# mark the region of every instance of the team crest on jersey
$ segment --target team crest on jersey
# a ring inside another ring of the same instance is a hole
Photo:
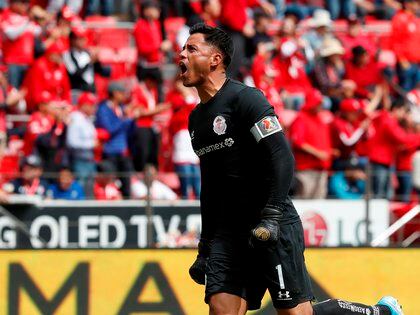
[[[222,115],[221,117],[220,115],[216,117],[213,122],[213,130],[217,135],[221,135],[225,134],[227,127],[226,120]]]

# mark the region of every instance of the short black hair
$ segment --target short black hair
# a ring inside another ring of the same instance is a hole
[[[260,19],[268,18],[269,19],[271,18],[269,14],[268,14],[264,11],[260,9],[256,9],[254,12],[254,20],[256,24]]]
[[[405,100],[403,97],[396,97],[398,98],[394,99],[391,105],[391,111],[396,110],[402,108],[409,109]]]
[[[366,47],[365,49],[363,46],[359,45],[352,48],[352,54],[354,57],[358,57],[363,55],[367,53]]]
[[[140,14],[143,19],[144,17],[144,12],[146,9],[154,7],[155,8],[159,9],[161,8],[158,2],[154,0],[146,0],[142,2],[141,3],[141,10]]]
[[[219,28],[209,26],[204,23],[198,23],[191,27],[190,32],[189,30],[190,35],[198,33],[204,34],[205,41],[211,45],[215,46],[222,53],[223,57],[223,63],[226,68],[230,65],[234,52],[234,48],[232,39],[226,32]]]
[[[58,166],[58,170],[59,172],[64,171],[68,171],[72,173],[73,174],[72,168],[68,165],[67,164],[63,164]]]

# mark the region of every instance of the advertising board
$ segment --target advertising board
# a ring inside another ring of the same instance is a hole
[[[9,211],[26,224],[32,236],[41,236],[45,244],[36,237],[30,238],[14,229],[14,222],[5,216],[0,216],[0,249],[36,249],[49,248],[53,249],[146,248],[148,243],[147,234],[147,219],[144,202],[127,201],[114,203],[76,202],[52,202],[39,206],[9,206]],[[360,246],[365,244],[365,203],[361,200],[354,201],[320,200],[296,200],[294,203],[302,219],[305,231],[306,246]],[[182,202],[168,204],[162,203],[154,205],[154,214],[152,222],[153,230],[153,242],[159,247],[195,247],[201,227],[200,209],[198,203]],[[372,237],[377,236],[389,226],[389,211],[388,201],[374,200],[370,202],[370,232]],[[385,241],[382,245],[386,246],[389,242]]]
[[[17,315],[114,315],[143,314],[200,315],[209,314],[203,300],[204,287],[196,284],[189,278],[188,269],[196,255],[196,250],[168,250],[21,250],[0,252],[0,314]],[[420,249],[309,249],[306,253],[306,261],[313,283],[315,296],[321,301],[329,297],[372,304],[376,303],[382,295],[395,295],[403,305],[406,315],[420,314],[420,307],[417,296],[420,279]],[[262,309],[250,314],[267,315],[275,314],[266,295]]]

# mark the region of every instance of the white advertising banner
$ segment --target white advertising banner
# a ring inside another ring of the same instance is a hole
[[[307,246],[363,246],[366,241],[366,226],[365,222],[366,216],[366,202],[362,200],[293,200],[294,204],[302,220],[305,232],[305,242]],[[389,202],[386,200],[372,200],[370,203],[370,225],[369,230],[372,238],[374,238],[384,231],[389,225]],[[386,246],[390,243],[387,239],[382,245]]]
[[[154,213],[152,223],[152,240],[148,239],[147,226],[147,216],[145,210],[144,202],[132,201],[99,203],[95,202],[53,202],[49,203],[45,202],[39,206],[17,205],[8,209],[27,227],[31,239],[27,234],[16,228],[15,223],[10,217],[0,214],[0,249],[78,248],[82,249],[103,248],[146,248],[150,241],[160,247],[176,247],[195,246],[198,240],[201,224],[199,202],[180,202],[154,204]],[[339,200],[294,200],[295,205],[302,219],[305,235],[305,242],[307,246],[323,246],[327,247],[346,246],[364,246],[366,239],[365,211],[366,203],[362,200],[353,201]],[[389,203],[384,200],[371,200],[370,205],[370,224],[369,228],[371,239],[375,238],[389,226]],[[382,246],[389,245],[387,240]]]

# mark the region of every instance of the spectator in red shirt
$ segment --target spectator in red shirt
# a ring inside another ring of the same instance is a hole
[[[93,190],[95,199],[98,200],[122,200],[122,195],[120,190],[115,182],[115,175],[114,175],[117,171],[113,164],[108,161],[102,161],[98,166],[98,173],[96,177]]]
[[[160,16],[160,8],[158,3],[152,0],[148,0],[142,4],[141,17],[135,24],[133,33],[135,38],[138,55],[137,76],[139,81],[143,81],[146,77],[153,77],[157,84],[158,88],[158,101],[162,102],[164,98],[162,87],[163,82],[162,79],[161,68],[164,58],[163,53],[171,50],[173,44],[168,40],[163,40],[162,31],[162,26],[159,20]]]
[[[252,78],[254,82],[255,87],[261,88],[261,84],[263,76],[265,75],[267,70],[273,68],[272,62],[273,54],[275,48],[273,43],[267,43],[263,42],[258,44],[257,48],[257,52],[253,60],[251,68],[251,72]]]
[[[40,94],[39,104],[37,102],[37,110],[30,117],[29,121],[27,125],[26,132],[24,138],[24,145],[23,150],[25,155],[27,156],[33,153],[36,139],[42,134],[49,132],[53,126],[55,121],[53,114],[52,107],[52,97],[50,93],[45,91]]]
[[[11,86],[8,82],[4,72],[0,70],[0,162],[7,144],[7,128],[6,115],[11,112],[14,108],[16,113],[16,107],[20,107],[19,104],[25,100],[26,90],[19,90]]]
[[[359,140],[354,148],[355,154],[357,155],[358,159],[361,164],[366,165],[368,160],[367,156],[370,149],[369,146],[369,139],[374,135],[374,129],[371,122],[373,116],[383,97],[384,91],[384,86],[377,86],[375,89],[374,95],[372,99],[357,99],[355,96],[356,85],[353,81],[349,80],[342,80],[342,94],[343,98],[342,102],[349,102],[345,107],[350,104],[354,101],[356,101],[356,107],[360,108],[360,111],[358,115],[359,119],[355,122],[360,128],[360,124],[365,120],[370,122],[367,127],[363,135]]]
[[[57,172],[59,166],[68,166],[69,162],[66,147],[66,134],[67,126],[71,105],[64,102],[53,101],[51,105],[54,118],[54,123],[52,127],[48,132],[38,135],[35,143],[37,152],[43,160],[45,173]]]
[[[370,120],[363,115],[363,104],[359,101],[355,99],[345,99],[341,101],[339,109],[339,115],[335,116],[332,126],[332,132],[334,148],[338,150],[339,154],[338,158],[334,160],[334,169],[342,170],[348,163],[350,159],[358,159],[358,155],[356,151],[357,145],[364,137],[370,125]]]
[[[144,170],[146,164],[149,163],[153,165],[157,168],[158,166],[159,139],[159,135],[155,127],[154,117],[158,114],[170,108],[170,105],[158,102],[158,89],[154,79],[149,73],[144,77],[144,81],[137,83],[132,90],[132,100],[130,110],[139,112],[140,117],[136,120],[136,124],[131,141],[131,147],[134,165],[136,171],[141,172]]]
[[[284,108],[284,104],[281,95],[275,85],[275,79],[278,74],[279,73],[270,66],[265,69],[264,75],[262,77],[259,88],[264,94],[269,102],[274,108],[276,115],[278,115],[281,121],[281,115]]]
[[[173,149],[172,160],[174,164],[176,172],[179,178],[181,187],[181,196],[184,200],[189,198],[190,188],[194,193],[195,198],[198,199],[200,195],[200,177],[199,160],[197,156],[194,152],[191,143],[191,138],[188,129],[188,117],[198,102],[197,96],[191,88],[184,87],[182,82],[179,78],[175,81],[174,88],[167,96],[167,101],[172,107],[172,115],[169,128],[173,141]]]
[[[246,42],[245,37],[252,38],[255,34],[255,29],[253,25],[253,21],[247,16],[247,10],[250,8],[260,6],[265,12],[271,16],[275,16],[275,7],[266,0],[220,0],[222,8],[221,10],[220,21],[222,27],[231,36],[235,48],[235,52],[228,70],[229,76],[233,78],[238,78],[240,75],[240,70],[245,58],[245,46]]]
[[[40,27],[30,20],[28,15],[29,11],[29,2],[26,0],[10,0],[10,10],[3,13],[3,19],[1,23],[1,30],[4,35],[2,44],[3,58],[4,61],[8,67],[8,78],[12,86],[19,88],[22,83],[25,73],[28,68],[32,63],[34,59],[35,37],[39,35],[41,31]]]
[[[395,102],[392,106],[390,112],[383,108],[373,122],[375,132],[369,143],[370,148],[369,153],[369,158],[372,165],[372,170],[374,175],[373,180],[373,191],[376,198],[384,198],[391,199],[392,195],[392,191],[390,182],[391,174],[391,168],[395,162],[395,155],[398,148],[402,149],[412,147],[420,144],[420,134],[410,134],[399,125],[399,121],[403,119],[406,113],[406,108],[404,102]]]
[[[397,56],[398,62],[397,71],[401,87],[407,91],[413,89],[420,80],[420,70],[419,66],[420,62],[420,18],[416,15],[420,8],[419,2],[416,0],[405,0],[403,3],[403,9],[396,14],[392,20],[392,32],[391,36],[393,44],[393,50]]]
[[[70,82],[66,68],[63,62],[62,55],[64,48],[61,44],[57,43],[47,48],[46,55],[40,58],[36,61],[28,72],[25,78],[24,85],[28,91],[27,97],[28,109],[29,112],[36,110],[36,106],[40,101],[42,93],[45,91],[49,92],[54,100],[59,101],[64,101],[71,104],[70,89]]]
[[[275,79],[275,85],[281,94],[286,107],[292,109],[299,109],[304,101],[304,95],[312,90],[312,86],[308,77],[305,71],[305,61],[298,51],[298,47],[294,40],[287,40],[280,45],[280,54],[276,57],[274,59],[272,63],[273,67],[278,73]]]
[[[273,56],[274,44],[271,42],[262,42],[258,44],[257,50],[257,54],[254,59],[252,64],[251,73],[254,83],[255,87],[263,91],[269,102],[274,108],[277,115],[280,115],[282,110],[283,110],[284,106],[280,93],[276,86],[275,82],[279,72],[275,70],[271,62],[272,56]]]
[[[345,50],[344,58],[347,60],[351,58],[352,54],[352,49],[357,46],[361,46],[365,48],[372,57],[376,54],[377,48],[372,38],[364,32],[362,22],[356,17],[352,17],[347,20],[348,24],[347,32],[338,36]]]
[[[346,65],[346,78],[351,80],[355,82],[357,87],[356,90],[356,96],[360,98],[372,98],[374,93],[374,87],[381,83],[382,79],[382,73],[377,62],[373,60],[365,48],[361,46],[357,46],[352,49],[352,58]]]
[[[38,57],[42,56],[47,49],[52,45],[57,44],[63,47],[63,52],[68,50],[70,47],[69,36],[72,28],[72,24],[77,25],[79,21],[79,19],[71,9],[66,5],[55,17],[55,21],[47,25],[46,29],[46,33],[43,39],[42,43],[38,43]]]
[[[410,202],[412,190],[413,190],[412,178],[413,168],[413,159],[415,154],[420,148],[420,143],[419,143],[404,147],[402,149],[397,151],[396,158],[396,167],[398,183],[398,187],[396,193],[397,200],[400,200],[404,202]],[[407,110],[404,118],[401,124],[404,129],[408,132],[410,136],[420,134],[420,124],[414,122],[411,111]]]
[[[322,106],[322,95],[317,89],[312,92],[307,94],[305,104],[291,125],[290,134],[292,146],[296,162],[296,178],[299,184],[297,190],[296,197],[305,198],[325,198],[327,195],[327,190],[328,170],[331,166],[333,149],[331,139],[330,123],[326,122],[320,114]]]
[[[189,36],[189,31],[192,26],[198,23],[204,23],[210,26],[215,27],[217,26],[217,19],[220,15],[221,9],[221,5],[219,0],[204,0],[200,1],[190,1],[190,7],[193,12],[186,14],[187,18],[185,25],[178,31],[176,40],[177,44],[177,52],[183,47]]]

